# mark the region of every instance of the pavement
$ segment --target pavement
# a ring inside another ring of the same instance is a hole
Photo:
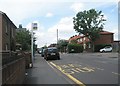
[[[49,60],[48,62],[41,57],[40,54],[36,54],[33,66],[34,67],[26,70],[26,75],[25,80],[23,84],[70,84],[68,85],[72,84],[76,84],[75,83],[59,71],[56,68],[56,71],[54,67],[53,69],[49,64]],[[101,63],[102,62],[103,62],[103,59],[104,60],[109,61],[105,63],[106,65],[104,65],[106,68],[107,64],[108,63],[112,63],[116,64],[114,65],[118,64],[113,62],[117,62],[112,60],[117,60],[118,58],[118,53],[77,53],[72,55],[73,54],[69,54],[65,53],[63,54],[61,54],[61,58],[60,62],[59,60],[51,61],[54,62],[56,64],[62,65],[61,64],[63,63],[64,64],[68,62],[68,63],[72,62],[70,63],[77,61],[80,63],[80,62],[84,63],[84,64],[81,65],[84,65],[85,63],[88,59],[89,61],[87,62],[91,64],[91,65],[95,65],[96,64],[94,63],[90,62],[90,60],[89,59],[93,58],[95,61],[100,60]],[[79,76],[78,75],[80,75],[80,81],[81,79],[82,81],[82,76],[83,76],[81,72],[80,74],[77,75],[75,76],[78,76],[79,79]],[[86,77],[90,75],[91,74],[93,73],[91,71],[91,73],[87,75]],[[116,70],[115,69],[113,66],[112,69],[112,70]],[[111,70],[108,66],[107,68],[110,70]],[[97,61],[96,65],[99,65],[98,64],[98,63]],[[75,57],[77,58],[73,58],[75,59],[71,58],[73,57]],[[89,81],[88,79],[89,83],[91,83],[90,80]],[[85,80],[83,79],[83,80],[84,82]],[[101,62],[101,59],[102,59],[102,61]],[[106,72],[105,74],[107,74]],[[83,77],[84,78],[86,76]],[[93,74],[94,76],[94,73]],[[87,84],[87,81],[86,82]],[[103,65],[103,63],[102,64]]]
[[[26,72],[26,76],[23,84],[71,84],[69,83],[74,84],[72,82],[67,79],[66,78],[66,77],[61,74],[62,73],[57,72],[52,68],[50,66],[47,62],[47,61],[44,60],[43,57],[40,56],[40,54],[37,54],[35,60],[34,61],[33,68],[27,69]]]

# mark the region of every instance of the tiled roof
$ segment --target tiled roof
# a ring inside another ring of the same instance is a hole
[[[69,41],[79,39],[77,38],[82,38],[86,36],[74,35],[76,36],[71,37],[69,40]],[[114,34],[114,33],[106,31],[101,31],[100,33],[101,35],[110,34]]]
[[[77,35],[72,37],[68,40],[70,41],[71,40],[75,40],[81,37],[79,36],[81,35]]]

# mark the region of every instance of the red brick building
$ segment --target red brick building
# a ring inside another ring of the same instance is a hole
[[[112,45],[113,41],[114,36],[113,38],[114,33],[106,31],[101,31],[100,33],[100,37],[95,41],[95,45],[104,44],[108,44]],[[87,37],[78,35],[76,35],[74,36],[69,39],[69,43],[71,43],[72,40],[77,40],[78,45],[79,44],[82,44],[85,50],[86,49],[90,49],[91,48],[90,41]]]
[[[111,46],[114,40],[113,39],[113,35],[114,33],[106,31],[102,31],[101,33],[100,31],[100,38],[99,38],[95,41],[95,45],[98,44],[111,44]]]

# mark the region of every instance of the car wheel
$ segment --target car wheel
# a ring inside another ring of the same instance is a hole
[[[103,49],[102,53],[106,52],[104,51]]]
[[[46,61],[48,61],[48,58],[46,56]]]
[[[60,60],[60,59],[59,55],[57,59]]]

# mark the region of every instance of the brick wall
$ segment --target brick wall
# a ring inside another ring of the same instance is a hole
[[[2,15],[0,13],[0,52],[2,52]]]
[[[96,46],[98,44],[112,44],[113,42],[113,34],[104,34],[100,35],[100,39],[99,37],[95,42]]]
[[[2,73],[2,82],[3,86],[6,84],[22,84],[24,80],[25,76],[25,59],[23,58],[21,58],[8,64],[3,66]]]

